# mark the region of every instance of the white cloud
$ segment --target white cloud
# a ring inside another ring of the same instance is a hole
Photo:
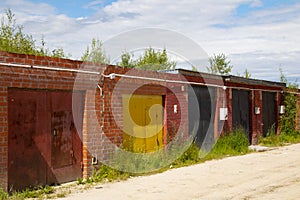
[[[104,2],[104,0],[96,0],[92,1],[88,3],[83,7],[86,8],[93,8],[97,6],[99,6],[99,4],[102,6]]]
[[[18,22],[23,24],[27,32],[39,38],[44,34],[46,41],[50,47],[62,47],[76,58],[80,57],[93,37],[104,41],[122,32],[138,28],[153,27],[172,30],[183,34],[195,41],[210,55],[214,53],[224,53],[228,55],[234,65],[234,70],[241,73],[247,68],[252,71],[255,77],[275,79],[274,70],[281,64],[288,69],[288,74],[300,77],[300,73],[296,64],[300,56],[300,18],[300,4],[267,9],[261,9],[248,14],[243,18],[235,15],[237,7],[242,4],[247,4],[254,7],[262,6],[262,2],[258,0],[236,0],[228,1],[206,0],[184,0],[175,2],[170,0],[147,0],[143,1],[137,0],[130,0],[118,1],[103,7],[103,1],[96,0],[87,5],[90,9],[96,9],[95,13],[91,17],[71,18],[65,15],[59,15],[55,14],[56,9],[46,4],[34,4],[24,0],[6,1],[0,3],[0,8],[11,7],[16,14]],[[262,67],[266,71],[260,71]]]
[[[250,7],[259,7],[263,6],[263,2],[260,0],[253,0],[250,5]]]
[[[0,6],[1,10],[9,8],[13,9],[14,13],[25,13],[31,15],[43,15],[54,14],[56,10],[56,8],[48,4],[44,3],[34,3],[24,0],[12,0],[14,1],[8,0],[2,0],[2,3],[1,1]]]

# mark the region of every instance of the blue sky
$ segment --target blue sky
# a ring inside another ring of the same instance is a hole
[[[247,3],[239,5],[236,10],[236,13],[238,17],[244,17],[248,14],[252,12],[257,11],[268,9],[284,7],[289,5],[293,5],[300,1],[298,0],[264,0],[260,1],[257,1],[257,3]]]
[[[40,0],[31,0],[31,2],[36,3],[46,3],[51,5],[56,8],[58,14],[65,14],[71,17],[77,18],[78,17],[86,17],[90,16],[94,13],[95,13],[97,9],[100,9],[110,4],[115,1],[109,0],[100,0],[96,1],[86,0],[46,0],[48,1]]]
[[[99,9],[111,4],[117,0],[100,0],[96,1],[88,0],[62,0],[64,1],[58,0],[31,0],[31,2],[36,3],[46,3],[51,5],[57,9],[57,13],[60,14],[65,14],[71,17],[85,17],[90,16],[95,12],[96,12],[97,7]],[[238,6],[236,10],[236,15],[239,17],[244,17],[251,12],[265,9],[289,5],[292,5],[298,2],[298,0],[264,0],[260,1],[259,5],[254,5],[250,3],[245,3]]]
[[[228,1],[216,0],[183,0],[174,2],[173,0],[116,0],[112,1],[104,0],[65,0],[61,1],[55,0],[1,0],[0,5],[0,15],[4,15],[4,10],[10,7],[15,14],[18,23],[24,26],[24,31],[38,40],[44,35],[48,48],[63,48],[66,52],[71,54],[71,59],[79,59],[85,50],[87,45],[91,43],[92,38],[97,38],[105,42],[123,32],[151,27],[161,29],[170,30],[183,35],[196,43],[210,56],[220,53],[225,53],[234,65],[233,74],[241,74],[247,69],[254,78],[260,78],[270,80],[279,80],[279,69],[280,65],[290,80],[300,80],[300,69],[299,65],[300,53],[300,6],[300,0],[232,0]],[[132,38],[128,41],[120,41],[118,45],[124,50],[131,51],[129,43],[134,43],[136,38]],[[149,37],[155,37],[155,33],[144,36],[146,41],[150,41]],[[161,41],[161,48],[166,47],[166,42]],[[201,66],[200,70],[205,71],[207,66]],[[175,41],[176,44],[180,46],[180,41]],[[140,45],[139,49],[147,48]],[[162,37],[156,40],[163,40]]]

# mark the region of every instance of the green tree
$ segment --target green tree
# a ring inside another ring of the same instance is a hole
[[[144,69],[151,70],[165,70],[174,69],[176,65],[176,63],[168,58],[166,48],[162,51],[157,50],[157,51],[151,47],[149,47],[149,48],[145,50],[143,55],[141,55],[138,59],[134,60],[131,58],[135,55],[125,52],[121,55],[121,62],[116,64],[127,67]]]
[[[40,52],[36,49],[35,45],[35,41],[33,39],[31,35],[24,34],[23,31],[23,27],[19,25],[16,24],[16,21],[15,16],[9,8],[7,11],[6,9],[6,18],[2,17],[1,21],[0,38],[0,50],[10,52],[16,53],[35,54],[39,54]]]
[[[288,84],[286,93],[284,93],[284,99],[283,103],[285,107],[285,112],[280,117],[280,132],[283,134],[292,135],[297,134],[296,127],[297,104],[297,97],[298,96],[293,93],[298,91],[298,84],[296,83],[287,83],[287,79],[285,73],[284,75],[283,71],[281,67],[279,68],[280,74],[280,81],[284,83]]]
[[[116,64],[118,65],[128,67],[133,68],[135,67],[134,63],[133,58],[134,55],[129,53],[125,51],[121,56],[121,62]]]
[[[17,24],[16,21],[15,16],[11,10],[12,9],[8,9],[7,8],[5,17],[2,17],[1,21],[0,34],[0,50],[8,52],[26,54],[46,56],[59,57],[66,57],[64,52],[63,49],[54,49],[50,54],[49,51],[45,46],[45,41],[43,36],[41,42],[41,47],[37,47],[35,41],[32,36],[27,34],[23,33],[23,26]]]
[[[91,46],[87,46],[87,48],[81,59],[81,60],[86,61],[88,61],[96,63],[110,64],[110,59],[106,56],[105,51],[103,48],[103,42],[98,39],[93,38],[91,44]]]
[[[287,79],[286,76],[283,71],[282,67],[279,67],[280,77],[280,82],[285,83],[287,83]]]
[[[222,54],[215,55],[215,54],[209,58],[209,67],[207,67],[208,72],[212,73],[213,74],[227,75],[230,74],[231,71],[233,67],[234,66],[230,65],[231,61],[228,61],[226,55],[222,53]]]

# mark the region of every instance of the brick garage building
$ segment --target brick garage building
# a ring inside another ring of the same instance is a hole
[[[5,190],[22,189],[27,186],[68,181],[75,179],[82,176],[82,168],[85,168],[84,161],[86,157],[85,149],[82,140],[86,131],[83,122],[84,109],[87,105],[84,103],[89,93],[79,88],[75,95],[80,99],[79,106],[74,116],[72,112],[72,92],[75,78],[77,73],[76,70],[80,68],[81,62],[52,58],[0,52],[0,106],[0,122],[1,126],[0,131],[0,153],[1,157],[0,164],[0,184]],[[91,80],[97,80],[98,78],[96,74],[88,74]],[[91,85],[85,85],[84,88],[92,88]],[[79,125],[76,130],[74,126],[75,123]],[[51,68],[44,69],[46,66]]]
[[[235,76],[222,76],[222,77],[204,73],[193,72],[184,70],[178,70],[179,73],[185,76],[188,81],[190,81],[192,86],[197,86],[192,83],[205,83],[210,86],[211,93],[218,94],[216,95],[212,95],[211,105],[215,111],[214,118],[215,116],[215,122],[223,120],[224,124],[218,123],[214,130],[215,138],[222,133],[229,132],[236,128],[242,128],[247,133],[250,144],[256,144],[259,136],[265,136],[272,128],[277,133],[279,133],[279,117],[280,119],[279,107],[282,103],[283,94],[286,90],[286,85],[283,83],[260,80],[244,78]],[[222,117],[223,112],[227,113],[227,118],[224,120],[224,116]],[[219,128],[221,124],[222,129]],[[204,106],[205,109],[208,106]]]
[[[30,186],[60,183],[66,182],[91,175],[95,166],[100,164],[97,160],[102,161],[108,159],[115,145],[120,146],[125,144],[123,138],[126,137],[123,128],[124,124],[131,125],[128,121],[123,124],[124,107],[126,95],[133,94],[135,103],[127,103],[127,107],[133,106],[133,110],[136,103],[143,103],[142,107],[148,109],[154,105],[158,104],[165,110],[154,110],[161,121],[158,128],[164,129],[146,141],[136,141],[136,150],[140,148],[144,151],[151,151],[156,148],[160,148],[166,145],[167,141],[172,139],[172,133],[180,129],[186,133],[188,122],[187,113],[181,113],[182,110],[187,110],[187,96],[184,84],[174,82],[169,83],[164,80],[181,81],[180,76],[155,72],[147,72],[147,79],[137,79],[130,76],[145,76],[145,70],[134,70],[113,66],[97,65],[64,59],[0,52],[0,126],[0,153],[1,157],[0,164],[0,185],[6,190],[18,190]],[[143,115],[147,117],[145,113],[153,111],[148,110],[143,112],[135,111],[137,115]],[[117,86],[122,78],[125,85]],[[129,78],[120,76],[130,72]],[[114,73],[114,78],[104,75]],[[176,103],[176,111],[173,110]]]
[[[184,70],[179,70],[168,73],[141,70],[88,63],[63,59],[0,52],[0,186],[6,190],[21,189],[33,185],[60,183],[91,175],[94,169],[103,161],[107,160],[116,146],[135,151],[150,152],[158,148],[164,147],[175,137],[177,132],[181,132],[187,137],[194,131],[198,145],[204,147],[211,146],[219,135],[236,127],[243,127],[248,133],[250,142],[255,143],[261,132],[264,136],[266,132],[274,123],[277,130],[279,116],[278,107],[281,101],[281,91],[285,90],[285,85],[280,83],[248,79],[232,76],[218,76]],[[134,138],[132,147],[128,142],[132,137],[131,133],[138,134],[145,127],[155,133],[145,139]]]

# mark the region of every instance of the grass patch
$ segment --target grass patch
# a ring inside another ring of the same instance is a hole
[[[59,198],[63,198],[70,194],[71,194],[71,190],[66,188],[63,188],[61,189],[56,193],[54,197]]]
[[[206,160],[218,159],[230,156],[234,156],[241,155],[245,154],[249,152],[248,145],[249,147],[249,142],[246,135],[242,129],[237,129],[232,132],[220,137],[211,152],[209,152],[207,156],[203,158]]]
[[[77,180],[77,184],[87,184],[103,182],[110,182],[114,181],[125,180],[129,178],[130,176],[130,174],[129,173],[117,170],[105,165],[101,165],[101,166],[98,170],[94,172],[93,176],[90,177],[86,179],[83,179],[81,178]]]
[[[0,189],[0,200],[7,200],[8,199],[8,195],[1,187]]]
[[[32,189],[27,189],[23,191],[19,191],[19,192],[16,191],[11,194],[10,195],[1,189],[0,190],[0,200],[21,200],[30,198],[33,199],[43,199],[47,198],[52,194],[54,193],[54,187],[48,186],[44,186],[46,187],[39,187]]]
[[[16,191],[10,194],[9,194],[2,189],[0,189],[0,200],[15,200],[34,199],[50,199],[61,198],[65,197],[72,192],[71,191],[68,185],[68,187],[62,187],[56,188],[53,186],[43,186],[45,187],[40,186],[40,187],[33,188],[31,189],[27,189],[23,191]]]
[[[112,168],[105,165],[103,165],[95,172],[93,176],[87,179],[78,179],[77,184],[88,184],[100,182],[104,182],[120,180],[125,180],[132,176],[142,175],[146,175],[163,172],[171,168],[177,168],[194,164],[200,163],[208,160],[217,159],[223,158],[229,156],[243,155],[249,152],[248,148],[249,144],[246,134],[242,130],[238,129],[219,138],[212,151],[208,153],[200,151],[198,146],[194,143],[191,144],[183,154],[172,163],[172,164],[153,172],[145,173],[133,173],[123,172]],[[154,166],[156,162],[164,162],[158,157],[151,160],[144,160],[141,164]],[[132,162],[131,158],[121,157],[123,163],[127,163]],[[176,151],[180,149],[179,147],[175,147],[171,150]],[[206,155],[205,157],[201,156],[204,154]],[[124,160],[128,159],[128,161],[124,162]]]
[[[300,134],[298,133],[296,133],[290,134],[283,133],[279,135],[273,134],[266,136],[268,137],[263,137],[259,138],[259,144],[264,146],[273,147],[284,146],[286,145],[300,143]]]
[[[201,160],[199,154],[199,148],[196,143],[192,143],[186,151],[177,159],[172,163],[172,167],[180,167],[195,164],[200,162]]]

